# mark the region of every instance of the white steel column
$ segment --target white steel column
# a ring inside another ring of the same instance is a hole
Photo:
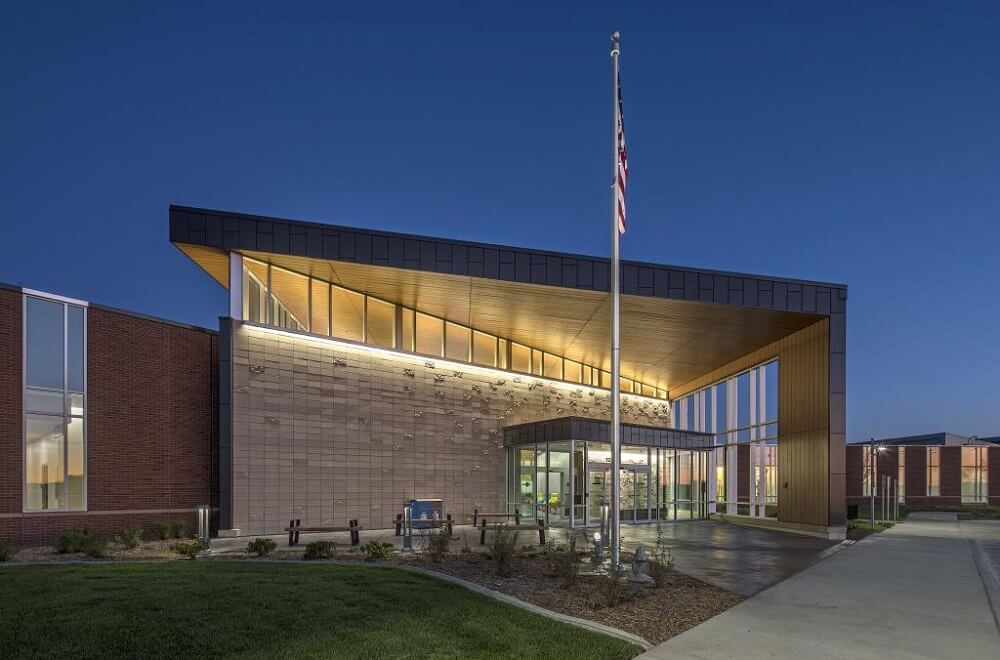
[[[241,254],[236,252],[229,252],[229,292],[230,298],[229,315],[232,319],[239,320],[244,320],[243,315],[243,259]]]

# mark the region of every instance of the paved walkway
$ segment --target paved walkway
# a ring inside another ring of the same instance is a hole
[[[709,583],[745,596],[751,596],[803,570],[820,559],[827,550],[839,544],[836,541],[711,520],[698,520],[662,524],[663,541],[674,557],[676,569]],[[625,549],[632,551],[638,543],[651,550],[656,544],[656,525],[622,525],[622,535]],[[552,535],[563,541],[566,530],[555,529]],[[577,547],[590,547],[578,540]],[[580,534],[581,530],[573,530],[573,534]]]
[[[980,548],[989,549],[1000,543],[1000,521],[959,522],[954,514],[930,515],[912,514],[907,521],[882,534],[873,535],[761,593],[726,612],[639,656],[645,659],[770,658],[865,658],[939,658],[968,660],[1000,658],[1000,635],[987,594],[987,586],[974,557]],[[978,556],[995,556],[986,550]]]

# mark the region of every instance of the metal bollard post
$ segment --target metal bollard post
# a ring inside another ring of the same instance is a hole
[[[210,542],[210,505],[199,505],[196,509],[198,524],[198,537],[204,547],[207,548]]]
[[[413,552],[412,539],[412,529],[411,508],[408,504],[404,505],[402,514],[403,518],[403,543],[402,547],[403,551]]]

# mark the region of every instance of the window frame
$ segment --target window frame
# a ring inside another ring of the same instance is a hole
[[[22,398],[21,413],[21,470],[22,496],[21,509],[23,514],[56,514],[88,511],[89,473],[88,467],[89,451],[88,413],[89,405],[88,378],[88,362],[89,306],[87,302],[34,290],[22,289],[21,350],[21,394]],[[68,473],[69,469],[69,427],[71,419],[80,419],[82,423],[82,452],[83,472],[81,488],[81,506],[43,509],[29,508],[28,465],[28,415],[62,419],[63,441],[62,453],[63,471],[62,487],[64,500],[68,503],[69,497]],[[63,384],[61,389],[28,386],[28,354],[26,338],[28,334],[28,302],[32,298],[60,304],[62,309],[63,371]],[[70,306],[81,308],[83,312],[82,347],[83,391],[69,390],[69,310]],[[27,393],[29,388],[36,391],[62,392],[63,406],[61,415],[47,412],[29,411]],[[72,415],[70,407],[70,393],[83,395],[83,415]]]

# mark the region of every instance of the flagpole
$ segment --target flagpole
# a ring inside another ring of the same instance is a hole
[[[611,462],[611,484],[612,496],[610,516],[611,568],[616,571],[620,566],[620,373],[619,331],[620,293],[619,243],[620,237],[618,213],[618,175],[619,171],[618,134],[619,112],[618,93],[620,34],[615,32],[611,35],[612,81],[612,162],[611,215],[612,251],[611,278],[612,304],[611,315],[611,422],[610,426]]]

